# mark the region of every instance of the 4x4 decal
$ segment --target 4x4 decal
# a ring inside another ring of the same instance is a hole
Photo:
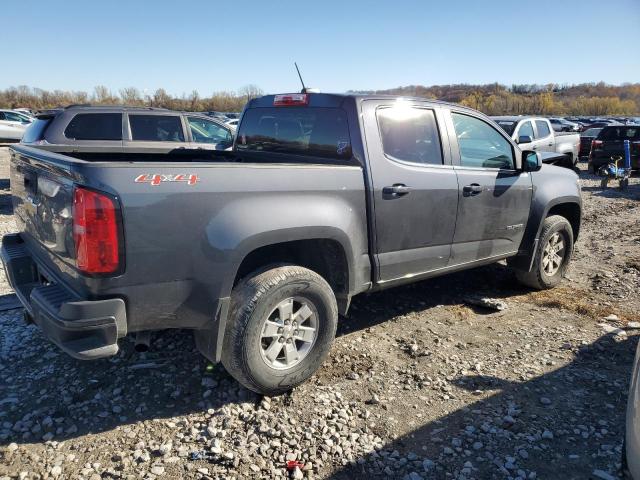
[[[163,182],[185,182],[189,185],[194,185],[200,180],[196,174],[142,174],[135,178],[134,183],[148,183],[153,186],[159,185]]]

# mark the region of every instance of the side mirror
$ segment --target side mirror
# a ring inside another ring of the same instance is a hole
[[[527,172],[532,172],[539,171],[542,167],[542,161],[540,157],[537,152],[533,151],[523,151],[522,154],[522,171]]]
[[[523,135],[518,138],[517,143],[520,144],[531,143],[533,140],[531,136]]]

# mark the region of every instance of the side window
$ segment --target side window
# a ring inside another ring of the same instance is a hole
[[[122,140],[122,114],[118,113],[80,113],[73,117],[65,129],[64,136],[69,139],[80,140],[108,140],[115,141]]]
[[[488,168],[511,169],[515,168],[512,148],[510,143],[490,125],[479,119],[470,116],[451,112],[460,152],[461,166]]]
[[[384,153],[394,159],[415,163],[441,165],[443,160],[439,134],[433,110],[407,106],[396,106],[388,108],[380,108],[377,112],[377,118],[381,136]]]
[[[550,132],[548,124],[544,121],[540,120],[536,120],[536,125],[538,134],[537,138],[544,138],[550,135],[551,132]]]
[[[5,114],[5,112],[0,112],[0,120],[4,120],[6,119]]]
[[[129,121],[131,132],[132,140],[137,141],[181,142],[185,141],[180,116],[158,115],[147,115],[129,114]]]
[[[520,126],[518,134],[518,138],[524,136],[529,136],[532,140],[534,137],[534,133],[532,124],[530,121],[526,121]]]
[[[225,142],[232,142],[232,137],[230,131],[216,123],[199,117],[188,117],[189,126],[192,136],[194,142],[203,143],[210,143],[215,144]]]

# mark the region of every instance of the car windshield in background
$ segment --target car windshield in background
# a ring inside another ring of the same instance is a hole
[[[343,110],[336,108],[274,107],[248,109],[244,115],[237,138],[236,147],[238,151],[260,151],[285,153],[346,160],[351,157],[351,147],[346,114]]]
[[[517,124],[517,122],[513,121],[507,121],[501,120],[503,121],[498,121],[496,122],[507,134],[512,135]]]
[[[598,138],[599,140],[610,141],[621,141],[626,140],[635,141],[640,140],[640,127],[630,127],[621,126],[617,127],[606,127],[602,129]]]
[[[592,128],[585,130],[582,134],[582,136],[587,137],[596,137],[602,129],[603,128]]]
[[[32,143],[40,140],[44,137],[44,133],[52,118],[38,118],[32,122],[25,132],[22,139],[22,143]]]
[[[232,136],[230,131],[216,123],[200,117],[188,117],[188,122],[194,142],[203,143],[211,143],[216,144],[225,142],[230,144],[232,141]]]

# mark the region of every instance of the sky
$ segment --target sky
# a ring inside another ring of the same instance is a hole
[[[323,0],[319,2],[288,1],[120,0],[11,0],[2,2],[1,10],[3,47],[0,68],[0,88],[22,85],[47,89],[93,91],[95,85],[104,85],[113,91],[132,86],[149,93],[163,87],[172,95],[189,94],[196,89],[202,97],[218,91],[233,91],[252,83],[268,93],[299,91],[300,85],[292,62],[297,61],[307,85],[328,92],[393,88],[399,86],[463,83],[542,84],[550,83],[567,84],[602,81],[613,84],[640,81],[640,0],[535,0],[530,2],[494,0],[399,0],[375,1]]]

